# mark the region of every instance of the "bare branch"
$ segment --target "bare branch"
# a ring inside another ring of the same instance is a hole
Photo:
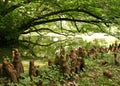
[[[38,46],[49,46],[59,42],[66,41],[66,39],[64,40],[60,40],[55,42],[51,42],[47,44],[42,44],[30,41],[26,40],[18,40],[23,43],[23,42],[26,43],[32,44]]]
[[[44,36],[38,31],[35,32],[41,36]],[[36,30],[38,29],[36,27],[32,27]]]
[[[61,27],[60,26],[61,29],[62,34],[63,32],[62,28],[63,29],[62,21],[60,21],[60,25]],[[60,18],[61,18],[61,17],[60,16]]]
[[[80,31],[77,25],[77,22],[72,22],[71,20],[71,24],[76,27],[77,31],[80,32]],[[73,15],[69,14],[66,15],[68,15],[73,19],[74,19]]]
[[[104,33],[106,33],[106,31],[104,31],[102,27],[98,24],[94,24],[97,26],[98,26],[99,29]]]
[[[58,32],[53,31],[52,29],[46,28],[39,28],[41,29],[30,30],[26,32],[21,33],[21,34],[25,34],[33,32],[39,32],[37,31],[47,30],[53,33],[55,33],[61,35],[67,36],[67,34],[63,34]]]
[[[80,32],[79,28],[78,27],[76,22],[74,22],[74,24],[78,32]]]
[[[65,18],[55,18],[53,19],[45,20],[41,21],[37,21],[32,24],[32,25],[36,25],[48,23],[58,21],[69,21],[78,22],[91,23],[105,23],[99,20],[81,20],[77,19]]]
[[[63,30],[68,32],[75,33],[77,31],[72,30],[68,30],[63,28]]]

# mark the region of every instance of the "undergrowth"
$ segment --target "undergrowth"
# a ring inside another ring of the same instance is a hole
[[[75,83],[79,86],[119,86],[120,84],[120,74],[119,76],[120,71],[120,67],[115,65],[114,62],[112,53],[104,53],[104,57],[101,57],[102,56],[98,55],[97,59],[92,58],[94,57],[89,57],[85,58],[85,66],[84,71],[82,71],[76,74],[77,73],[65,74],[61,73],[60,71],[60,67],[55,65],[51,66],[43,66],[38,69],[40,71],[40,75],[38,77],[34,77],[33,81],[30,81],[29,74],[28,76],[28,71],[25,71],[25,73],[21,74],[19,81],[19,83],[13,84],[13,83],[9,86],[15,86],[13,85],[20,86],[34,86],[36,83],[37,85],[40,79],[43,83],[43,86],[50,86],[51,83],[53,84],[51,86],[61,86],[65,83],[72,82],[75,80]],[[111,71],[113,75],[112,78],[109,78],[103,75],[103,71],[105,70],[109,70]],[[104,60],[107,60],[108,62],[108,64],[104,65],[100,64],[102,63],[100,62]]]

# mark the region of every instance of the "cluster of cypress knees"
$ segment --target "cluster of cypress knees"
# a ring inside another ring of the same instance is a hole
[[[12,57],[11,61],[7,58],[3,57],[5,58],[2,58],[2,64],[0,66],[0,78],[3,78],[6,77],[6,82],[7,80],[6,85],[10,86],[9,85],[11,82],[16,83],[20,80],[18,79],[21,73],[24,73],[24,70],[21,58],[21,55],[18,49],[14,49],[12,52]],[[1,83],[5,81],[2,81],[2,79],[0,81]]]
[[[120,51],[120,44],[115,43],[111,45],[110,44],[109,48],[99,47],[100,48],[96,47],[95,47],[87,49],[86,49],[82,47],[78,47],[77,49],[70,49],[70,52],[66,54],[65,48],[62,46],[61,45],[60,52],[61,53],[57,53],[55,58],[54,63],[50,58],[48,61],[48,66],[57,65],[61,66],[60,67],[60,72],[62,73],[69,74],[73,72],[75,73],[79,73],[80,71],[84,71],[85,65],[85,60],[83,60],[87,57],[90,57],[91,55],[95,58],[93,59],[97,59],[97,54],[100,53],[101,53],[101,57],[103,57],[103,55],[105,52],[110,53],[108,52],[113,52],[114,54],[114,59],[115,65],[119,65],[119,56],[118,52]],[[4,78],[5,77],[7,78],[7,82],[8,86],[11,82],[15,83],[19,82],[19,78],[21,73],[24,73],[24,68],[22,62],[21,55],[18,49],[14,49],[13,51],[12,49],[12,59],[10,62],[7,58],[3,58],[2,60],[2,64],[0,66],[0,78]],[[38,68],[36,67],[40,67],[39,66],[35,66],[34,63],[34,58],[31,58],[30,62],[29,63],[29,75],[32,82],[33,78],[33,77],[38,76],[40,75],[40,71],[36,69]],[[103,73],[103,75],[110,77],[112,77],[112,73],[110,71],[106,70]],[[107,61],[100,62],[102,63],[100,64],[104,65],[108,63]],[[38,86],[42,86],[42,82],[40,79]],[[1,83],[4,81],[0,80]]]

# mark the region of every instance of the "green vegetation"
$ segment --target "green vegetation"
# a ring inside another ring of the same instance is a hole
[[[41,47],[41,52],[40,52],[36,50],[38,48],[35,48],[32,50],[36,49],[35,54],[38,55],[37,53],[45,54],[47,58],[43,58],[38,56],[38,57],[35,58],[35,64],[41,66],[37,69],[40,71],[40,75],[36,77],[34,77],[33,81],[30,81],[30,79],[28,73],[28,62],[32,55],[30,54],[25,54],[27,57],[28,58],[23,57],[23,64],[25,69],[25,73],[21,74],[20,80],[19,83],[16,83],[17,86],[29,86],[34,84],[38,84],[40,79],[43,83],[43,86],[45,86],[49,84],[52,84],[52,86],[62,86],[63,83],[73,83],[77,84],[81,86],[99,86],[103,85],[108,86],[116,86],[120,85],[120,80],[119,82],[120,74],[119,76],[120,69],[118,65],[117,67],[114,63],[114,57],[112,52],[109,53],[105,52],[102,58],[100,53],[98,53],[98,56],[95,60],[93,56],[87,57],[85,59],[85,66],[84,71],[82,71],[78,73],[64,74],[60,72],[60,67],[58,66],[52,65],[54,66],[47,66],[47,63],[46,63],[48,59],[52,59],[53,62],[55,58],[55,51],[60,49],[61,44],[65,44],[63,45],[66,46],[66,53],[69,53],[70,49],[73,48],[77,48],[79,45],[86,48],[91,48],[97,46],[95,47],[99,47],[99,45],[97,41],[93,42],[93,44],[89,43],[86,42],[81,39],[79,39],[73,40],[73,38],[69,38],[69,42],[68,39],[66,44],[66,41],[59,42],[48,47],[44,46],[43,49]],[[103,71],[106,70],[110,70],[112,73],[112,78],[109,78],[103,75]],[[108,61],[108,64],[102,65],[102,61]],[[22,49],[21,50],[24,56],[25,49],[23,52]],[[9,86],[13,86],[14,85],[13,83]],[[45,65],[40,65],[40,64],[44,64]],[[25,52],[28,53],[30,52]],[[120,57],[120,52],[119,55]],[[120,59],[119,62],[120,64]],[[75,83],[74,81],[75,79]]]
[[[102,1],[94,0],[70,0],[72,1],[66,0],[51,0],[53,1],[47,0],[19,0],[21,1],[15,0],[1,0],[0,3],[0,44],[1,46],[5,45],[11,45],[18,44],[19,40],[19,37],[23,34],[30,34],[33,32],[39,34],[39,37],[45,36],[45,34],[43,34],[43,32],[48,33],[50,32],[65,35],[69,35],[77,33],[99,32],[103,32],[114,36],[119,38],[120,30],[119,26],[120,18],[120,7],[119,0],[100,0]],[[23,42],[27,42],[29,41],[21,40]]]
[[[62,44],[65,48],[66,53],[69,53],[71,48],[77,49],[79,45],[86,49],[98,47],[97,48],[101,47],[106,48],[108,41],[101,39],[95,39],[91,42],[87,42],[84,38],[76,37],[76,35],[86,34],[91,35],[91,33],[106,33],[106,35],[110,35],[116,37],[119,44],[120,42],[120,4],[120,0],[0,0],[0,59],[0,64],[3,57],[7,57],[11,62],[12,54],[12,48],[18,48],[22,56],[22,61],[25,69],[25,73],[21,74],[20,78],[18,83],[11,83],[10,86],[14,86],[15,84],[18,86],[33,86],[39,82],[43,83],[43,86],[61,86],[64,84],[68,84],[73,83],[79,86],[119,86],[120,84],[120,79],[119,81],[120,76],[119,74],[120,70],[119,66],[115,65],[114,60],[114,52],[104,52],[103,56],[101,56],[101,53],[97,53],[97,59],[92,56],[87,56],[85,59],[85,66],[84,71],[80,71],[79,73],[64,74],[60,72],[60,66],[53,65],[52,67],[47,65],[48,60],[55,60],[56,53],[59,53]],[[29,61],[34,55],[35,59],[35,65],[41,67],[37,68],[40,72],[40,75],[36,77],[31,81],[28,73]],[[112,73],[112,77],[107,77],[103,75],[103,71],[108,70]],[[7,83],[6,78],[0,78],[0,82],[0,86]],[[102,65],[102,61],[106,61],[109,63]],[[117,55],[120,57],[120,50]],[[113,44],[111,40],[109,44]],[[56,37],[51,35],[56,34]],[[117,59],[119,63],[120,63],[120,60]],[[70,85],[65,85],[68,86]]]
[[[120,70],[119,66],[114,65],[114,62],[113,53],[104,53],[104,57],[101,57],[99,53],[98,56],[98,57],[99,58],[95,59],[91,57],[85,58],[85,68],[83,72],[82,71],[77,74],[75,73],[73,73],[69,75],[60,73],[59,68],[60,70],[59,66],[57,66],[53,65],[52,67],[48,67],[46,64],[46,66],[42,66],[38,69],[40,72],[40,76],[36,77],[33,78],[35,79],[31,82],[29,77],[28,75],[28,71],[27,71],[23,74],[21,74],[20,82],[16,84],[18,85],[16,86],[31,86],[29,85],[38,83],[39,80],[42,80],[43,82],[43,86],[45,86],[51,83],[54,85],[52,86],[60,86],[64,83],[72,82],[72,80],[76,79],[75,83],[81,86],[97,86],[95,85],[100,86],[102,85],[107,86],[114,86],[112,85],[116,86],[120,85],[120,81],[119,80],[120,76],[119,74]],[[106,70],[110,70],[112,72],[113,76],[112,78],[109,78],[105,76],[103,76],[103,71]],[[102,65],[102,61],[105,60],[109,61],[108,62],[108,64],[104,65]]]

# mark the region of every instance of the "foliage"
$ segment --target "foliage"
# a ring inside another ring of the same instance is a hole
[[[61,0],[51,0],[53,1],[47,0],[19,0],[21,1],[15,0],[1,0],[0,3],[0,39],[1,43],[0,44],[8,44],[12,42],[17,42],[20,35],[29,33],[34,32],[38,33],[40,36],[41,38],[41,34],[44,36],[43,32],[51,32],[59,34],[65,33],[66,34],[71,34],[69,35],[76,33],[85,33],[90,31],[95,32],[103,32],[108,33],[112,35],[113,32],[109,32],[109,29],[113,26],[117,27],[117,30],[119,30],[119,25],[120,17],[119,19],[120,13],[119,14],[120,7],[119,0],[111,0],[107,1],[101,0],[102,1],[94,0],[70,0],[72,1],[66,0],[67,1]]]

